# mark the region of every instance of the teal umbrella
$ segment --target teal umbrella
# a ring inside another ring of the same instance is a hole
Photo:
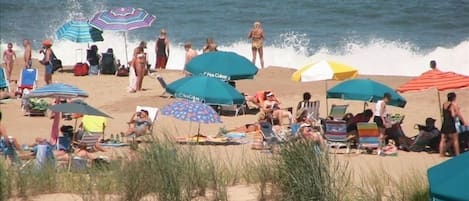
[[[203,102],[207,104],[226,105],[234,105],[243,104],[245,100],[243,95],[239,92],[233,87],[225,82],[218,79],[204,76],[190,76],[177,80],[170,84],[166,87],[166,91],[176,97],[194,101]]]
[[[341,83],[332,88],[327,91],[327,98],[335,98],[348,100],[352,100],[367,101],[376,102],[383,98],[384,93],[388,93],[391,94],[392,98],[389,104],[395,106],[401,107],[405,107],[407,101],[393,89],[381,83],[368,79],[351,79],[353,80],[348,80]]]
[[[104,117],[113,118],[112,117],[97,109],[89,105],[83,101],[81,100],[76,100],[69,103],[67,103],[57,104],[49,107],[50,110],[56,112],[71,113],[75,113],[85,115],[100,116]]]
[[[211,52],[205,53],[194,58],[186,65],[186,70],[194,75],[201,75],[227,80],[253,79],[257,73],[258,69],[251,61],[244,57],[235,53],[231,52],[215,51],[217,52]]]
[[[427,173],[430,187],[430,193],[433,200],[442,200],[461,201],[468,200],[469,196],[469,192],[468,188],[469,184],[469,152],[467,152],[430,168]]]

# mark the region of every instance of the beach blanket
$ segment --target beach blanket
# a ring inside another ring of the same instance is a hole
[[[131,144],[127,143],[100,143],[101,146],[110,147],[117,147],[128,146]]]

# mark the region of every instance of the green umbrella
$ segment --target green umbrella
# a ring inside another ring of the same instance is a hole
[[[430,192],[433,199],[438,200],[446,200],[459,201],[468,200],[469,196],[469,192],[468,188],[469,184],[469,152],[460,155],[444,162],[429,169],[427,173],[430,187]]]
[[[215,52],[211,52],[205,53],[194,58],[186,65],[186,70],[194,75],[202,75],[221,79],[226,80],[232,80],[251,79],[258,73],[258,69],[251,61],[244,57],[232,52],[228,52],[219,51]]]
[[[243,95],[233,87],[225,82],[218,79],[204,76],[191,76],[177,80],[170,84],[166,87],[166,91],[176,97],[194,101],[203,102],[207,104],[226,105],[239,105],[244,103],[245,99]]]
[[[69,103],[67,103],[57,104],[49,107],[49,109],[55,112],[74,113],[85,115],[100,116],[104,117],[113,118],[112,117],[89,105],[83,101],[81,100],[76,100]]]
[[[391,94],[392,98],[389,104],[394,106],[403,107],[406,105],[406,100],[393,89],[381,83],[368,79],[351,79],[353,80],[348,80],[341,83],[332,88],[327,91],[327,98],[335,98],[348,100],[352,100],[367,101],[376,102],[383,98],[384,93],[388,93]]]

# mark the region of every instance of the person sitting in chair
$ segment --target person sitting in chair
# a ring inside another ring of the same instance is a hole
[[[106,126],[106,117],[88,115],[84,115],[82,118],[81,124],[79,126],[80,129],[84,132],[95,135],[103,135],[104,137],[104,133]],[[107,152],[106,151],[99,143],[98,143],[96,143],[94,147],[97,151]],[[103,141],[102,137],[98,142]]]
[[[274,95],[272,92],[265,94],[266,100],[264,101],[262,109],[265,111],[271,111],[272,113],[273,119],[278,119],[280,123],[280,125],[283,125],[283,121],[281,121],[285,118],[289,118],[288,119],[291,124],[292,119],[292,115],[290,111],[286,110],[280,109],[280,105],[279,107],[280,102]]]
[[[149,114],[147,110],[142,110],[133,114],[129,122],[128,121],[129,127],[129,128],[124,135],[127,136],[133,135],[133,134],[137,137],[144,135],[149,129],[152,123],[151,119],[149,118]]]

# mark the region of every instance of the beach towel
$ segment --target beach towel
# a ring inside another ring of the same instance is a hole
[[[129,92],[131,91],[135,91],[136,89],[136,84],[137,80],[136,73],[134,67],[130,67],[129,70],[129,84],[128,88]]]

